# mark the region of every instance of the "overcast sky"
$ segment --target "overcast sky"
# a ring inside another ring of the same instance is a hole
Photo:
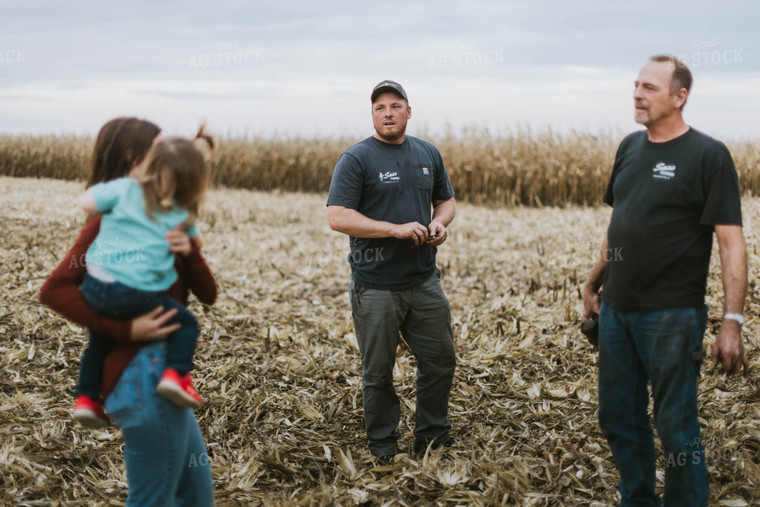
[[[652,54],[667,52],[684,58],[696,78],[686,111],[687,122],[708,133],[728,139],[757,138],[760,119],[760,4],[759,0],[616,1],[388,1],[383,3],[333,0],[307,1],[133,2],[0,0],[0,132],[94,134],[106,120],[119,115],[138,115],[159,123],[167,133],[190,134],[202,119],[218,134],[331,136],[371,134],[369,91],[381,79],[395,79],[406,87],[412,108],[411,133],[460,132],[463,127],[487,127],[500,132],[519,128],[626,132],[639,128],[632,120],[632,82],[640,68]]]

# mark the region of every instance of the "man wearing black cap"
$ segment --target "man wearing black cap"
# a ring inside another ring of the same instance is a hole
[[[417,395],[414,451],[451,445],[447,415],[449,396],[455,368],[455,353],[451,329],[449,304],[439,282],[435,259],[437,247],[447,240],[447,228],[455,216],[454,193],[440,154],[431,143],[404,134],[411,113],[406,92],[400,84],[386,79],[374,88],[371,95],[374,135],[351,147],[342,154],[336,165],[327,202],[330,228],[349,236],[351,251],[348,258],[352,273],[349,289],[354,325],[361,354],[363,371],[362,388],[368,444],[372,455],[387,458],[398,453],[400,404],[393,385],[393,371],[400,332],[417,360]]]

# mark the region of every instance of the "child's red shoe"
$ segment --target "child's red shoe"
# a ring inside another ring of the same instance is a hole
[[[189,373],[181,375],[175,370],[167,367],[157,387],[157,392],[177,405],[181,407],[198,408],[202,405],[203,401],[193,387],[191,378]]]
[[[105,427],[111,422],[103,410],[102,404],[93,400],[87,396],[82,395],[76,398],[73,418],[83,427],[92,429]]]

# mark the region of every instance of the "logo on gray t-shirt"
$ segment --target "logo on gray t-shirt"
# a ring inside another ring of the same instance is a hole
[[[379,174],[379,178],[382,183],[399,183],[400,179],[397,172],[386,171],[384,174],[382,171]]]

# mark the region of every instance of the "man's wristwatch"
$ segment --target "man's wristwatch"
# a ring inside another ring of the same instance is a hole
[[[741,326],[744,322],[744,318],[742,314],[734,313],[727,313],[723,315],[723,320],[734,320],[738,322]]]

